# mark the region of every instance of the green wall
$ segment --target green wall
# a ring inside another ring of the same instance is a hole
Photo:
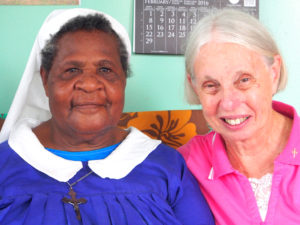
[[[183,88],[184,66],[184,60],[182,56],[158,55],[138,55],[132,54],[131,63],[133,73],[131,78],[128,79],[126,94],[125,111],[139,111],[173,109],[187,109],[192,107],[184,102]],[[60,8],[67,8],[70,6],[0,6],[0,108],[0,113],[6,113],[11,103],[24,69],[32,46],[36,35],[43,21],[52,10]],[[289,73],[289,81],[287,89],[281,93],[276,95],[275,99],[280,100],[293,105],[300,113],[300,79],[297,74],[300,74],[300,61],[299,57],[300,49],[300,0],[260,0],[260,19],[269,29],[278,43],[281,50],[286,61]],[[81,0],[80,7],[96,9],[107,13],[119,20],[127,29],[132,40],[133,28],[133,0]]]

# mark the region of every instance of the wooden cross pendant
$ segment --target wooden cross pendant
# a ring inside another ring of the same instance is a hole
[[[80,221],[81,221],[81,217],[79,208],[79,204],[83,204],[87,202],[87,200],[83,198],[76,199],[76,193],[71,187],[69,193],[69,194],[71,197],[70,199],[65,197],[61,200],[65,203],[68,203],[72,205],[73,205],[74,210],[76,214],[77,219]]]

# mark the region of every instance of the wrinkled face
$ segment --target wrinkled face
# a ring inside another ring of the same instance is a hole
[[[280,67],[280,60],[275,59],[273,65],[268,66],[262,56],[240,45],[231,43],[209,42],[201,48],[195,60],[194,67],[194,79],[190,80],[193,88],[202,104],[204,116],[211,127],[226,139],[233,141],[244,140],[252,137],[264,127],[269,125],[269,119],[272,113],[272,96],[276,93]]]
[[[104,131],[106,129],[116,125],[122,112],[124,103],[124,93],[126,82],[125,74],[122,68],[118,48],[118,44],[116,38],[109,34],[98,31],[78,31],[65,34],[58,42],[58,52],[48,76],[42,69],[41,73],[46,93],[49,98],[50,109],[52,114],[52,123],[60,129],[86,133]]]

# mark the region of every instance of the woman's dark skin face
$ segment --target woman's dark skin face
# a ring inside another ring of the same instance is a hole
[[[48,75],[42,67],[41,74],[46,94],[49,98],[49,102],[52,118],[33,130],[41,142],[46,147],[69,151],[77,151],[92,150],[114,144],[123,140],[127,134],[124,130],[119,129],[116,125],[118,122],[124,106],[124,94],[126,82],[126,77],[121,64],[117,40],[113,35],[98,31],[78,31],[65,34],[58,42],[58,51]]]

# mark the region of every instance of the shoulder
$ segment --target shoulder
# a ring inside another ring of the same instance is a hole
[[[182,177],[188,170],[186,163],[184,159],[180,153],[176,150],[164,144],[161,144],[157,146],[157,148],[153,151],[152,151],[142,164],[143,164],[144,168],[147,167],[150,171],[151,169],[151,173],[156,173],[161,178],[163,174],[164,179],[166,179],[174,185],[174,187],[179,185],[182,181]]]
[[[214,135],[217,133],[213,132],[210,132],[210,133],[203,135],[198,135],[192,138],[189,142],[182,146],[178,148],[178,151],[182,154],[186,161],[187,161],[191,158],[193,158],[193,155],[197,155],[205,153],[210,151],[210,148],[213,141]]]
[[[1,153],[0,162],[0,185],[14,174],[22,164],[23,160],[19,157],[9,145],[7,141],[0,144],[0,155]]]
[[[211,132],[207,134],[202,136],[196,136],[190,140],[187,144],[183,145],[179,150],[180,152],[183,156],[189,169],[195,177],[199,180],[199,177],[207,177],[212,166],[213,156],[213,149],[212,144],[213,140],[217,134],[215,132]]]
[[[181,154],[176,150],[175,149],[164,144],[159,144],[153,152],[149,155],[147,159],[158,163],[165,166],[172,166],[172,167],[185,165],[185,162]]]
[[[22,158],[14,151],[8,142],[9,141],[7,141],[0,144],[0,152],[1,156],[0,159],[0,180],[2,181],[4,177],[10,178],[15,177],[22,176],[22,174],[32,173],[33,171],[36,172],[36,170]]]
[[[22,163],[24,163],[24,161],[10,146],[8,142],[9,141],[6,141],[0,144],[0,155],[1,153],[0,162],[0,168],[6,165],[6,166],[12,164],[12,166],[15,165]],[[0,170],[1,172],[1,169]]]
[[[122,144],[123,148],[125,145],[127,149],[130,148],[135,148],[138,155],[144,155],[146,156],[144,162],[150,161],[153,163],[161,164],[162,166],[165,165],[178,165],[178,163],[184,163],[184,160],[182,156],[178,151],[171,147],[164,144],[159,140],[156,140],[151,138],[135,128],[131,127],[130,132],[130,133],[123,142]]]
[[[9,147],[8,141],[6,141],[0,144],[0,155],[1,153],[0,162],[0,168],[4,162],[6,162],[9,157],[13,152],[13,151],[10,146]]]

